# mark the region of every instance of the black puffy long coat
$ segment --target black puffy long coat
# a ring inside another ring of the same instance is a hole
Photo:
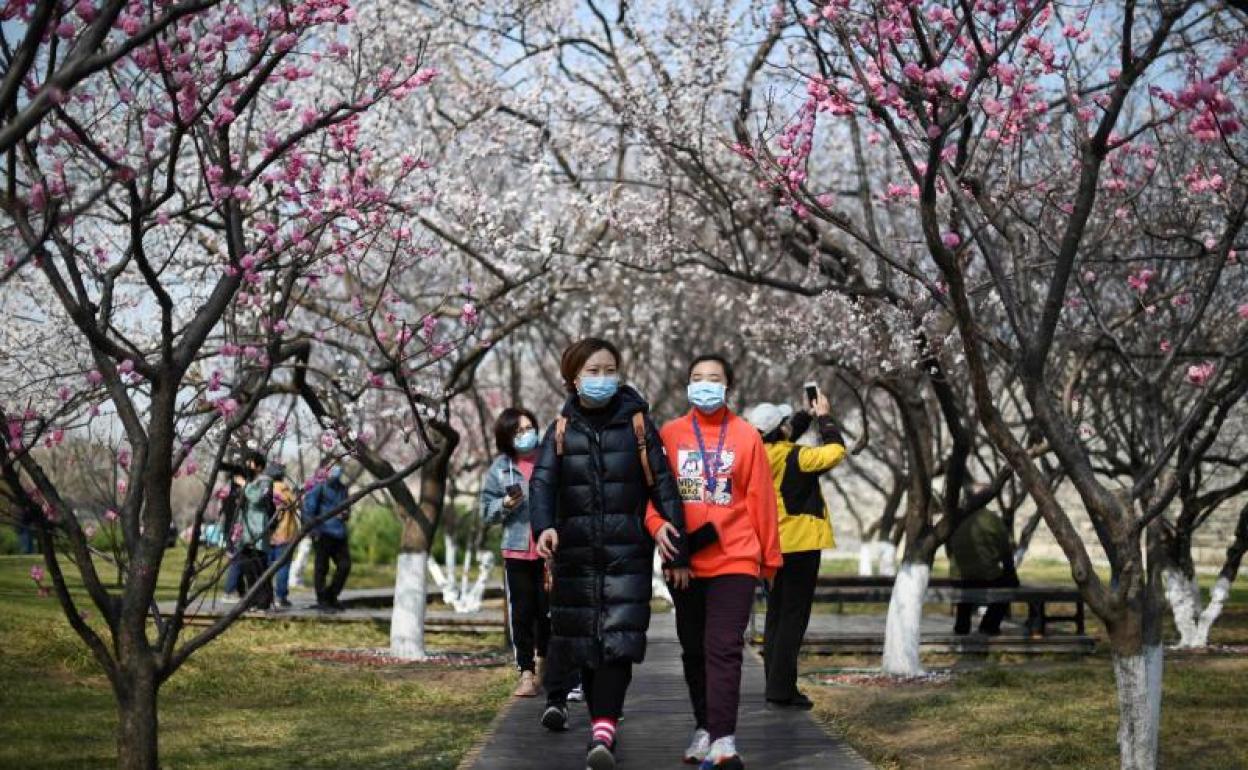
[[[656,483],[648,490],[632,422],[634,413],[648,411],[648,405],[633,388],[623,387],[595,420],[588,418],[574,395],[561,411],[567,419],[562,455],[557,454],[554,424],[546,431],[530,481],[530,509],[534,537],[554,526],[560,541],[554,561],[551,607],[552,633],[549,654],[564,665],[596,668],[603,663],[622,661],[640,662],[644,659],[650,611],[653,541],[644,524],[648,500],[684,534],[684,516],[680,498],[658,432],[647,414],[645,418],[649,462]]]

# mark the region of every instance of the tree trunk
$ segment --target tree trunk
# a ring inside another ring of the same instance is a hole
[[[1121,770],[1155,770],[1157,765],[1158,739],[1160,719],[1163,657],[1161,644],[1141,645],[1137,651],[1125,654],[1114,651],[1113,659],[1120,714],[1118,737]]]
[[[874,564],[872,543],[869,541],[865,541],[860,544],[858,574],[860,576],[872,576]]]
[[[877,553],[879,574],[883,576],[894,576],[897,570],[896,563],[896,554],[897,548],[890,540],[884,539],[876,541],[875,546]]]
[[[1194,646],[1207,647],[1209,643],[1209,635],[1212,627],[1219,616],[1229,595],[1232,580],[1221,574],[1217,579],[1211,591],[1209,602],[1199,616]]]
[[[158,770],[158,716],[157,703],[158,685],[154,671],[142,670],[137,673],[124,673],[116,692],[119,722],[117,740],[119,770]]]
[[[393,657],[409,660],[424,660],[427,655],[425,647],[424,634],[427,600],[428,548],[409,549],[410,539],[407,532],[409,528],[419,529],[418,524],[405,517],[404,524],[404,549],[399,553],[390,632],[390,653]]]
[[[860,545],[858,575],[863,576],[870,576],[877,573],[882,576],[894,576],[896,572],[896,548],[890,540],[883,539],[865,541]]]
[[[1201,628],[1201,597],[1199,583],[1195,575],[1187,575],[1178,567],[1168,566],[1162,571],[1166,597],[1171,608],[1174,622],[1180,636],[1179,648],[1205,647],[1207,643],[1207,626],[1202,639]]]
[[[882,668],[885,673],[906,676],[915,676],[923,673],[920,657],[922,607],[930,576],[930,565],[920,562],[904,561],[897,574],[890,599],[886,623]]]
[[[426,614],[429,556],[430,547],[444,507],[450,458],[459,440],[458,434],[444,423],[430,423],[444,442],[435,448],[436,455],[420,469],[420,499],[418,509],[403,517],[403,530],[396,574],[396,581],[391,626],[391,655],[406,659],[423,659],[426,655],[424,644],[424,622]],[[414,501],[406,494],[408,505]]]

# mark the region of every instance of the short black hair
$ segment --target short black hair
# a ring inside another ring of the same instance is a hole
[[[251,464],[258,465],[262,470],[267,463],[267,459],[264,453],[254,449],[247,451],[245,458],[245,464]]]
[[[726,380],[727,387],[732,387],[735,381],[735,377],[733,367],[726,357],[718,353],[707,353],[695,357],[688,367],[686,380],[690,378],[695,367],[701,363],[710,361],[717,362],[722,367]]]
[[[536,430],[538,426],[538,421],[531,411],[520,407],[508,407],[500,414],[495,423],[494,430],[496,446],[499,452],[513,458],[517,455],[513,441],[518,431],[521,417],[527,418]]]

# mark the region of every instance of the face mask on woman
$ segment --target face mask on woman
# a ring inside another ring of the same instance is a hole
[[[687,390],[688,401],[696,408],[705,413],[713,412],[724,406],[726,398],[726,386],[722,383],[706,381],[696,381],[688,383]]]
[[[594,404],[603,404],[612,398],[618,390],[619,384],[618,376],[614,375],[581,377],[578,386],[578,393],[587,401]]]
[[[526,454],[533,451],[537,447],[538,441],[538,436],[536,430],[528,429],[521,432],[517,433],[514,439],[514,446],[517,452],[521,454]]]

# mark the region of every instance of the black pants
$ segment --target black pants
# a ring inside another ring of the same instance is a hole
[[[683,670],[697,726],[708,731],[712,740],[735,734],[740,698],[741,675],[744,652],[744,634],[752,611],[757,577],[732,574],[692,580],[686,590],[671,589],[676,611],[677,634],[681,645]]]
[[[979,632],[989,635],[999,634],[1001,622],[1009,612],[1009,603],[996,603],[987,605],[987,609],[979,625]],[[959,582],[959,587],[972,588],[1017,587],[1019,582],[1016,574],[1008,573],[993,580],[966,579]],[[963,635],[969,633],[972,615],[979,605],[969,602],[959,602],[956,606],[955,634]]]
[[[244,547],[238,555],[239,573],[239,579],[238,590],[241,595],[245,595],[253,586],[260,582],[260,578],[267,566],[267,558],[264,551],[250,547]],[[270,582],[265,581],[257,590],[249,606],[268,610],[272,603],[272,591]]]
[[[508,602],[508,631],[512,641],[516,664],[520,671],[535,671],[535,657],[545,658],[550,634],[549,603],[547,594],[543,586],[543,564],[542,560],[510,559],[504,559],[504,585]]]
[[[768,597],[765,631],[764,657],[766,674],[766,699],[787,702],[798,695],[797,681],[800,647],[808,626],[821,560],[821,550],[785,553],[783,566],[777,573]]]
[[[563,660],[558,653],[546,656],[546,668],[542,684],[547,693],[547,705],[555,705],[566,706],[569,692],[582,684],[582,670],[576,665]]]
[[[632,662],[623,662],[605,663],[598,668],[582,668],[580,673],[586,702],[591,719],[605,718],[618,720],[621,716],[626,695],[632,676]]]
[[[322,604],[336,602],[348,578],[351,568],[351,560],[348,541],[346,538],[338,539],[322,535],[315,540],[314,584],[317,602]],[[331,583],[326,587],[329,563],[332,559],[335,566],[335,573]]]

